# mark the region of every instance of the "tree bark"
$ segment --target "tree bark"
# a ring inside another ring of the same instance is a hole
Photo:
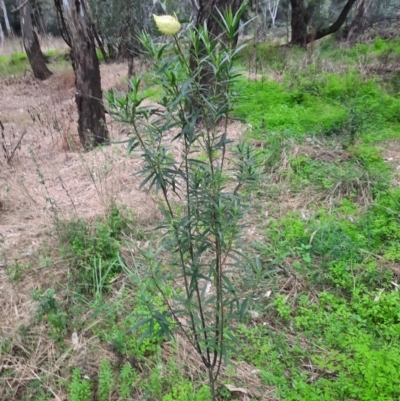
[[[78,131],[81,143],[86,150],[108,141],[108,132],[105,123],[105,111],[102,98],[101,82],[99,60],[98,62],[90,18],[84,0],[63,0],[62,3],[55,1],[58,8],[62,7],[62,15],[65,26],[61,28],[67,31],[68,41],[71,47],[71,53],[75,78],[76,91],[75,98],[78,110]]]
[[[291,44],[295,45],[299,45],[303,46],[307,44],[306,40],[308,32],[308,26],[315,9],[315,3],[311,3],[306,6],[305,1],[303,0],[290,0],[292,10],[291,25],[291,29],[292,35],[291,40]]]
[[[13,34],[9,21],[7,13],[7,11],[4,0],[0,0],[0,5],[3,12],[4,21],[5,23],[7,34],[10,38],[11,36],[12,38]]]
[[[5,39],[4,34],[1,23],[0,24],[0,45],[3,45],[5,43]]]
[[[350,43],[354,44],[359,36],[363,34],[365,30],[372,4],[372,0],[359,0],[357,6],[355,14],[350,27],[347,39]]]
[[[345,5],[336,21],[328,27],[313,31],[312,33],[308,33],[309,23],[314,12],[316,3],[310,3],[306,6],[304,0],[290,0],[292,8],[292,16],[291,20],[292,36],[290,44],[293,45],[299,45],[304,46],[314,40],[317,40],[329,35],[338,31],[345,21],[348,14],[354,4],[358,0],[348,0]]]
[[[46,65],[44,56],[41,50],[37,33],[34,31],[31,16],[31,9],[29,1],[19,0],[18,4],[20,7],[19,12],[22,36],[24,47],[35,78],[42,80],[45,80],[53,74]]]

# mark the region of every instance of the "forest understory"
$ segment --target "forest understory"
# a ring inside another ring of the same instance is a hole
[[[248,253],[248,258],[237,257],[244,266],[239,274],[228,269],[235,261],[231,254],[226,258],[227,286],[238,286],[243,307],[227,325],[232,326],[215,392],[218,400],[390,401],[400,397],[400,198],[400,40],[376,38],[352,46],[336,42],[330,37],[301,49],[259,43],[242,48],[235,66],[241,70],[233,91],[239,95],[225,126],[218,126],[232,142],[226,145],[227,177],[240,162],[237,150],[241,145],[254,159],[254,178],[243,189],[242,202],[246,209],[238,238],[230,245]],[[136,148],[128,152],[136,127],[117,121],[110,105],[113,100],[129,99],[126,62],[101,62],[100,69],[110,143],[84,152],[78,137],[74,74],[63,49],[45,51],[53,75],[44,82],[33,78],[25,57],[13,51],[0,57],[0,400],[120,401],[124,400],[209,401],[211,396],[207,372],[198,353],[183,331],[188,321],[176,319],[172,338],[163,331],[161,315],[167,316],[173,299],[184,291],[184,281],[175,277],[178,260],[168,258],[161,246],[174,219],[165,223],[166,198],[142,185],[145,162]],[[165,91],[147,62],[134,61],[135,77],[141,73],[140,91],[149,109],[155,105],[163,112]],[[154,267],[149,254],[162,248],[159,268],[170,280],[161,290],[149,274]],[[161,143],[170,143],[169,154],[183,159],[184,145],[175,145],[179,127],[168,128]],[[177,220],[187,205],[175,192],[170,203]],[[207,152],[198,147],[192,154],[199,166],[207,164]],[[197,124],[194,133],[202,132],[206,123]],[[204,285],[203,296],[214,290]]]

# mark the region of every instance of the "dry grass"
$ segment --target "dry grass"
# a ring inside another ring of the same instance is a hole
[[[18,399],[26,384],[40,376],[44,387],[54,394],[55,399],[66,399],[62,391],[50,388],[51,383],[57,382],[57,378],[67,376],[67,367],[76,362],[70,349],[61,357],[46,333],[45,327],[32,325],[35,318],[35,306],[31,299],[31,292],[38,288],[54,288],[57,283],[65,281],[67,266],[59,261],[56,250],[58,246],[57,239],[52,235],[55,217],[66,219],[81,217],[87,219],[106,214],[111,203],[126,205],[134,211],[137,221],[141,224],[158,219],[155,200],[144,191],[138,189],[138,179],[131,174],[140,168],[136,160],[127,155],[122,145],[111,146],[88,153],[83,153],[77,139],[77,119],[72,74],[62,74],[40,84],[31,78],[0,81],[0,107],[4,135],[0,139],[7,151],[3,149],[0,160],[2,171],[0,182],[0,229],[3,241],[1,245],[2,262],[0,272],[0,312],[2,347],[6,344],[7,353],[0,356],[0,370],[2,374],[2,390],[12,389],[13,399]],[[108,88],[114,83],[119,84],[127,67],[122,64],[102,66],[103,81]],[[98,366],[98,353],[89,345],[98,340],[83,336],[82,341],[88,345],[82,358],[89,363],[92,354],[93,366]],[[46,242],[52,261],[51,269],[40,267],[40,254]],[[14,283],[6,278],[6,272],[17,266],[24,266],[20,280]],[[122,139],[117,126],[111,126],[112,139]],[[23,327],[36,327],[34,332],[20,333]],[[106,356],[108,350],[102,350],[100,354]],[[14,151],[13,158],[8,157]]]
[[[50,35],[40,35],[39,39],[42,51],[46,51],[55,49],[62,50],[66,50],[69,48],[61,37],[54,37]],[[9,56],[16,52],[21,53],[25,53],[22,40],[19,36],[14,38],[6,38],[4,45],[0,45],[0,56]]]

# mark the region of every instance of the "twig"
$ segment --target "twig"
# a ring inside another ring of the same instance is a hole
[[[26,128],[20,137],[16,145],[11,153],[12,154],[8,157],[7,158],[7,162],[9,165],[17,149],[20,145],[21,142],[23,138],[27,132]]]

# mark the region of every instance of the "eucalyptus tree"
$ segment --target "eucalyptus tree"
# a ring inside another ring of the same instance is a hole
[[[145,30],[149,30],[152,25],[152,15],[157,5],[157,1],[153,0],[88,0],[91,15],[100,39],[107,49],[111,59],[124,59],[128,60],[128,77],[132,76],[133,72],[133,60],[136,55],[140,54],[140,44],[137,38],[139,33]]]
[[[105,123],[105,109],[102,100],[102,94],[99,61],[97,56],[91,20],[85,0],[54,0],[57,11],[63,37],[66,42],[71,49],[72,63],[75,76],[75,84],[76,88],[75,97],[79,116],[78,121],[78,131],[81,143],[85,149],[88,149],[108,141],[108,132]]]
[[[45,80],[53,74],[47,67],[44,56],[41,50],[38,36],[35,30],[34,31],[31,15],[31,6],[29,0],[17,0],[17,6],[14,10],[14,12],[19,12],[22,38],[24,47],[35,78],[42,80]]]
[[[321,6],[322,2],[318,0],[290,0],[291,12],[291,44],[304,46],[314,40],[317,40],[329,35],[338,31],[345,22],[350,11],[357,0],[346,0],[344,3],[340,1],[340,12],[335,21],[330,24],[325,23],[318,26],[312,26],[312,19],[315,12],[318,7]]]
[[[4,22],[6,28],[7,34],[9,37],[13,36],[13,32],[11,28],[10,24],[6,7],[4,0],[0,0],[0,8],[3,16]]]
[[[268,10],[271,17],[272,24],[273,28],[275,26],[275,22],[277,15],[278,8],[279,6],[280,0],[266,0],[266,6]]]
[[[357,4],[355,15],[352,21],[347,38],[348,42],[354,43],[360,35],[364,33],[366,27],[369,19],[371,15],[371,11],[373,0],[359,0]]]

